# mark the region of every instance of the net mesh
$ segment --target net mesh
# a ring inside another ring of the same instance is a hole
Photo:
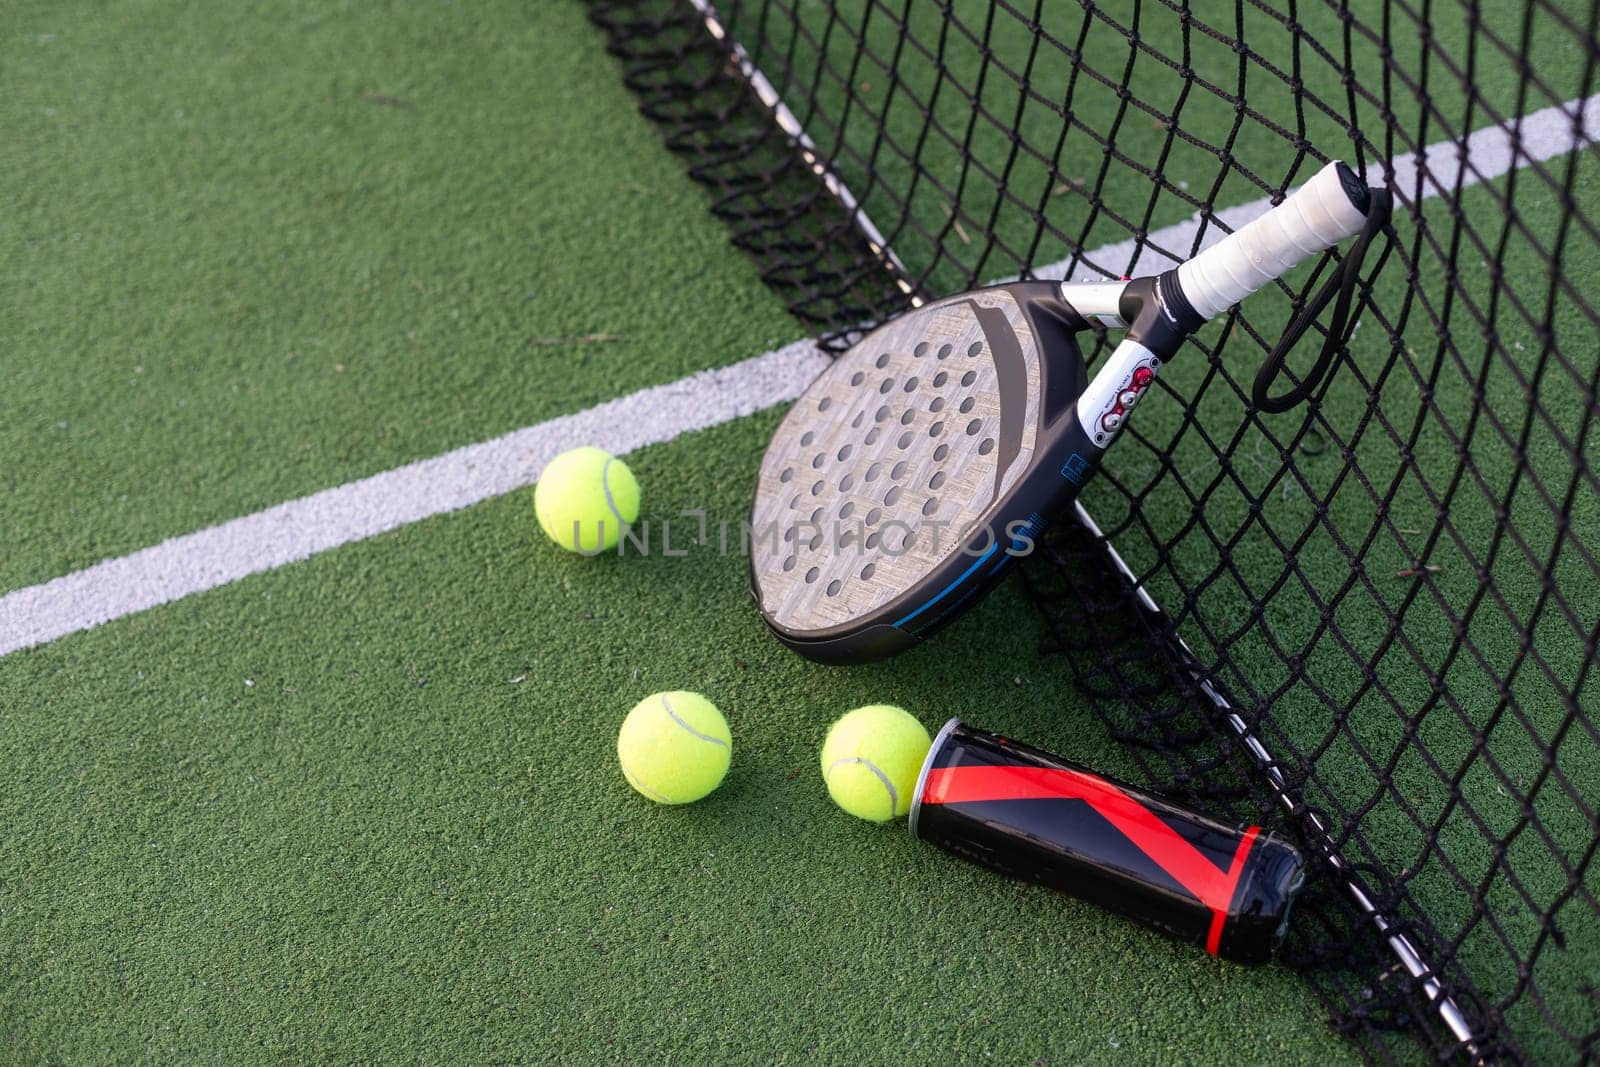
[[[1372,1058],[1451,1057],[1568,1062],[1600,1055],[1600,919],[1595,870],[1600,769],[1595,663],[1600,634],[1600,488],[1593,431],[1600,413],[1600,317],[1589,294],[1600,269],[1599,4],[1260,0],[1234,4],[861,0],[592,0],[590,11],[622,61],[627,81],[770,282],[833,348],[916,299],[1019,276],[1084,280],[1155,272],[1191,255],[1338,156],[1394,192],[1394,218],[1361,267],[1355,330],[1334,371],[1293,411],[1269,416],[1251,404],[1251,383],[1283,329],[1330,268],[1307,266],[1203,330],[1171,365],[1082,500],[1093,522],[1061,521],[1021,577],[1094,709],[1156,784],[1241,818],[1270,819],[1295,831],[1320,866],[1285,951],[1319,991],[1335,1024]],[[1322,341],[1313,331],[1289,362],[1290,385]]]

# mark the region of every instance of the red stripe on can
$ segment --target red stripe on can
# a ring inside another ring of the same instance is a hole
[[[1206,944],[1209,953],[1216,955],[1224,927],[1248,857],[1261,828],[1254,826],[1246,828],[1227,871],[1218,870],[1200,851],[1136,799],[1101,777],[1068,769],[1018,765],[932,767],[928,773],[921,800],[925,804],[965,804],[998,801],[1077,799],[1086,803],[1213,913]]]

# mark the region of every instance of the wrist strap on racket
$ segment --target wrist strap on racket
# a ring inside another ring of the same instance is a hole
[[[1350,314],[1355,301],[1355,289],[1366,254],[1375,237],[1386,226],[1391,210],[1391,193],[1386,189],[1371,189],[1365,224],[1339,267],[1292,321],[1256,376],[1252,391],[1252,402],[1260,410],[1275,414],[1284,412],[1304,402],[1325,376],[1350,339]],[[1268,396],[1270,388],[1284,371],[1287,356],[1323,310],[1337,296],[1337,302],[1321,352],[1309,372],[1286,392],[1276,397]]]

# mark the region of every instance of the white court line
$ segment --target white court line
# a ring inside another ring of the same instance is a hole
[[[0,656],[94,626],[530,485],[553,456],[584,442],[620,455],[795,399],[830,360],[808,339],[723,369],[705,371],[514,432],[247,515],[0,597]]]
[[[1458,181],[1467,188],[1533,162],[1540,162],[1600,141],[1600,94],[1530,113],[1519,121],[1479,129],[1466,137],[1464,145],[1452,141],[1433,144],[1424,149],[1421,169],[1415,152],[1393,159],[1393,187],[1400,196],[1415,201],[1450,194]],[[1034,269],[1035,278],[1062,277],[1075,260],[1080,264],[1080,280],[1102,280],[1097,265],[1103,264],[1109,278],[1159,273],[1181,262],[1159,249],[1168,249],[1187,257],[1202,219],[1198,213],[1185,221],[1151,232],[1143,245],[1131,238],[1105,246],[1081,257],[1071,257]],[[1270,198],[1262,198],[1213,213],[1211,217],[1235,231],[1273,206]],[[1371,186],[1384,183],[1383,166],[1375,164],[1368,167],[1364,177]],[[1200,247],[1205,248],[1221,240],[1225,233],[1214,225],[1209,227]]]
[[[589,443],[619,455],[794,400],[829,361],[809,338],[720,370],[705,371],[483,442],[268,508],[0,597],[0,656],[39,644],[534,484],[548,459],[571,447]],[[1468,170],[1455,143],[1440,143],[1425,149],[1421,198],[1448,193],[1458,180],[1468,185],[1600,140],[1599,94],[1530,114],[1515,124],[1480,129],[1467,137]],[[1082,258],[1092,263],[1127,264],[1118,274],[1158,272],[1176,262],[1146,245],[1136,261],[1137,242],[1131,239],[1099,248]],[[1149,242],[1184,253],[1190,247],[1200,224],[1199,216],[1151,233]],[[1235,230],[1272,206],[1266,197],[1216,213],[1215,217]],[[1395,159],[1396,185],[1405,196],[1419,196],[1418,162],[1414,154]],[[1058,276],[1071,260],[1040,267],[1035,276]],[[1221,238],[1221,229],[1211,226],[1205,244]],[[1520,151],[1514,151],[1513,125],[1520,129]]]

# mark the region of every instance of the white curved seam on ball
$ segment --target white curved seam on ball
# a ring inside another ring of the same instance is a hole
[[[705,734],[696,729],[677,714],[664,694],[661,698],[662,705],[670,717],[684,729],[696,737],[720,746],[727,747],[727,743],[719,738]]]
[[[618,533],[619,539],[626,523],[623,519],[613,497],[609,484],[609,472],[613,464],[617,461],[615,457],[608,457],[602,471],[602,487],[608,505],[618,524]],[[603,542],[603,529],[600,537]]]
[[[836,760],[829,766],[829,775],[836,768],[842,764],[860,764],[866,767],[879,778],[888,793],[891,804],[890,812],[892,816],[898,809],[898,794],[890,778],[870,760],[863,757],[845,757]]]
[[[675,802],[645,785],[641,781],[638,776],[634,774],[625,761],[619,760],[626,778],[633,787],[650,798],[660,803],[671,804]]]

